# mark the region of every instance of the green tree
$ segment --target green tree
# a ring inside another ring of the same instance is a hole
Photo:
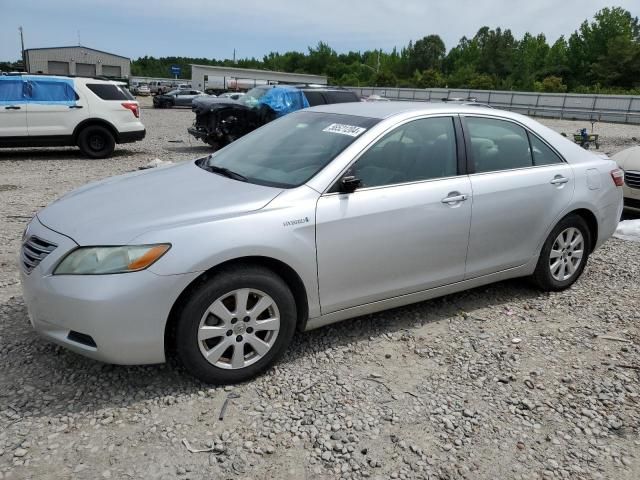
[[[544,78],[541,82],[535,82],[534,89],[539,92],[554,93],[563,93],[567,91],[567,86],[563,82],[563,78],[554,76],[549,76]]]
[[[543,73],[547,56],[550,49],[543,34],[534,37],[527,32],[522,39],[517,44],[514,54],[514,58],[512,78],[515,86],[520,89],[531,90],[537,78]]]
[[[495,80],[492,76],[485,74],[476,74],[470,78],[468,83],[468,87],[474,89],[490,90],[496,88],[496,84]]]
[[[381,87],[396,87],[398,82],[396,76],[392,73],[384,70],[379,72],[375,75],[373,80],[374,82],[374,86]]]
[[[438,35],[429,35],[417,41],[408,52],[408,65],[411,72],[417,70],[422,71],[430,69],[441,69],[443,60],[445,59],[446,49],[444,43]]]
[[[433,68],[426,70],[420,74],[417,72],[419,76],[415,85],[420,88],[440,88],[445,86],[446,82],[445,78],[440,72],[440,71]]]
[[[617,51],[609,49],[614,45],[610,41],[616,37],[615,47],[622,47],[627,51],[631,49],[633,44],[637,46],[640,41],[640,27],[637,17],[632,17],[630,12],[619,7],[612,8],[605,8],[596,13],[592,22],[584,21],[578,30],[570,36],[568,54],[570,77],[570,83],[574,85],[597,82],[599,76],[597,67],[593,68],[594,64],[601,62],[609,55],[617,55]],[[623,83],[630,83],[629,79],[622,80],[618,77],[614,77]],[[617,75],[623,72],[613,72]]]

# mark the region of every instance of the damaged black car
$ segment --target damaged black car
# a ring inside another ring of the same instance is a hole
[[[197,115],[194,124],[187,130],[190,134],[217,149],[221,148],[261,126],[275,119],[297,110],[311,106],[334,103],[359,102],[359,97],[353,92],[339,88],[306,86],[302,87],[272,85],[264,85],[252,89],[239,99],[203,97],[194,98],[192,105],[192,111]]]

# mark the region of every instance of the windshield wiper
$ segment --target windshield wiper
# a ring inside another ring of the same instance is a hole
[[[219,174],[236,180],[244,182],[248,182],[248,178],[240,174],[229,169],[224,167],[220,167],[215,165],[205,164],[203,167],[204,169],[213,173]]]

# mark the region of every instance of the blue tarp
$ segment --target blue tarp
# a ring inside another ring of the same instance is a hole
[[[0,104],[21,103],[25,103],[24,94],[24,85],[22,80],[20,77],[8,76],[0,76]]]
[[[73,88],[73,80],[71,79],[56,77],[48,77],[33,76],[24,78],[28,81],[28,103],[74,105],[77,99],[77,96]]]
[[[276,87],[268,90],[259,100],[259,104],[264,104],[270,107],[276,113],[276,117],[280,117],[290,113],[310,106],[302,91],[296,88],[290,87]]]
[[[68,78],[37,76],[6,76],[0,76],[0,104],[23,103],[30,103],[60,105],[74,105],[78,98],[73,87],[73,80]]]

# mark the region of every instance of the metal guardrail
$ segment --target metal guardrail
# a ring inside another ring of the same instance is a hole
[[[585,94],[563,94],[507,91],[460,89],[418,89],[371,87],[345,87],[364,97],[371,95],[379,95],[393,100],[437,102],[450,98],[465,98],[472,97],[481,103],[486,103],[494,107],[518,112],[526,115],[533,116],[571,120],[582,120],[634,124],[640,125],[640,96]]]

